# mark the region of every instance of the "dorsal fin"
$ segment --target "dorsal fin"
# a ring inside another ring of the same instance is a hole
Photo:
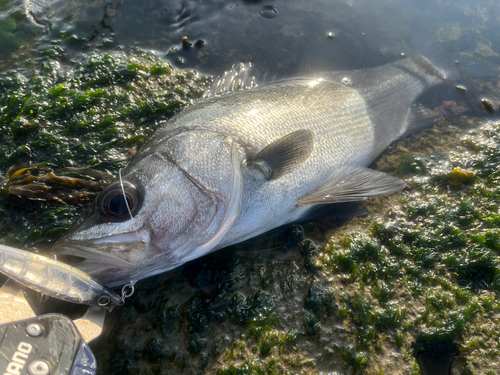
[[[252,63],[240,63],[232,66],[231,69],[225,72],[221,75],[215,78],[210,88],[205,95],[205,98],[208,98],[225,94],[232,93],[237,91],[249,89],[257,86],[255,78],[252,73]]]

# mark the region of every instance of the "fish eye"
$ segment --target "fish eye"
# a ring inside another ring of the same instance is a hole
[[[99,196],[98,201],[98,206],[101,213],[106,222],[122,222],[128,220],[135,215],[141,206],[142,200],[141,194],[135,185],[124,180],[123,183],[115,183],[106,188]]]

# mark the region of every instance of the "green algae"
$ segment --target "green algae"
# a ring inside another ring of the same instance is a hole
[[[334,294],[324,287],[329,283],[320,275],[311,278],[312,274],[305,267],[305,259],[297,249],[273,252],[238,251],[230,248],[196,260],[182,267],[173,274],[167,274],[145,280],[139,288],[137,298],[130,301],[125,309],[110,316],[108,331],[97,344],[99,361],[105,369],[118,369],[124,373],[138,373],[137,366],[151,368],[145,353],[155,352],[156,360],[163,362],[163,371],[180,371],[189,373],[201,371],[214,374],[265,374],[305,372],[317,373],[317,366],[308,353],[300,347],[305,344],[316,353],[319,359],[342,366],[343,360],[340,351],[336,349],[338,340],[345,334],[342,327],[331,328],[337,320]],[[131,334],[128,329],[143,333],[132,343],[127,337]],[[313,321],[313,325],[320,331],[310,332],[305,323],[309,316]],[[187,356],[189,365],[185,368],[180,359]],[[270,278],[274,279],[274,283],[262,282]],[[107,339],[107,334],[113,334],[114,340]],[[328,327],[329,333],[323,332],[324,327]],[[297,304],[297,295],[302,296]],[[116,345],[120,350],[112,349]]]
[[[374,202],[374,218],[352,222],[324,248],[314,245],[324,240],[312,230],[306,231],[306,240],[297,248],[295,238],[276,254],[245,254],[243,246],[214,254],[163,277],[139,283],[136,294],[123,310],[116,310],[107,322],[103,337],[92,346],[99,360],[99,373],[199,373],[236,374],[317,373],[321,370],[351,373],[419,373],[416,354],[444,344],[465,354],[470,368],[486,373],[498,373],[497,369],[484,370],[484,364],[498,362],[498,237],[498,151],[495,126],[465,135],[456,129],[442,149],[427,146],[448,132],[442,128],[402,143],[406,150],[393,152],[389,167],[379,160],[379,167],[408,180],[412,188],[406,196]],[[0,105],[3,120],[11,126],[0,143],[1,171],[25,157],[33,164],[55,168],[86,165],[116,173],[148,135],[162,122],[201,94],[202,78],[174,70],[150,53],[97,53],[69,60],[70,47],[84,51],[111,48],[117,43],[108,32],[98,36],[99,44],[91,46],[92,39],[55,26],[48,37],[53,38],[24,69],[16,69],[0,77],[0,87],[11,96]],[[55,239],[76,219],[84,205],[64,206],[9,197],[0,207],[0,227],[5,241],[18,245]],[[23,50],[19,32],[22,22],[7,21],[5,29],[9,51]],[[476,30],[459,30],[453,25],[442,33],[449,44]],[[91,25],[80,14],[92,12],[92,3],[72,11],[83,29]],[[492,51],[491,44],[478,39],[474,53],[488,57]],[[468,181],[453,177],[453,170],[474,171],[474,177]],[[393,349],[403,355],[394,358],[392,371],[385,354]],[[187,52],[173,47],[171,55],[177,57]],[[277,65],[286,66],[288,60],[281,58]],[[461,113],[461,106],[454,106],[454,112]],[[396,209],[384,215],[389,206]],[[144,22],[130,17],[129,22]],[[378,12],[387,11],[371,5]]]
[[[13,163],[11,155],[19,144],[32,150],[32,162],[48,161],[48,155],[52,155],[51,162],[62,167],[75,164],[88,165],[116,171],[118,166],[123,166],[127,158],[124,154],[127,148],[135,146],[155,129],[156,125],[177,112],[201,93],[196,85],[203,85],[203,77],[192,76],[191,84],[187,83],[188,72],[168,72],[151,74],[152,68],[158,65],[154,54],[139,51],[134,56],[121,53],[105,54],[93,54],[66,68],[50,58],[41,66],[45,69],[29,73],[18,70],[1,73],[0,86],[2,111],[1,126],[4,152],[7,156],[0,160],[2,169]],[[77,146],[91,144],[92,149],[84,150]],[[112,146],[114,155],[108,152]],[[182,81],[184,88],[178,87]]]
[[[419,135],[395,145],[393,151],[377,161],[383,170],[389,168],[406,179],[411,187],[402,194],[397,210],[389,210],[385,215],[356,222],[363,228],[349,232],[343,236],[332,237],[317,259],[326,272],[335,276],[339,282],[333,289],[346,288],[342,296],[344,311],[340,317],[356,337],[356,344],[344,359],[355,368],[355,353],[360,350],[368,353],[365,372],[374,373],[383,366],[384,353],[397,348],[406,359],[401,364],[401,370],[410,373],[412,358],[418,358],[420,353],[432,351],[432,347],[448,347],[450,352],[463,352],[469,371],[478,370],[476,356],[490,358],[481,366],[481,371],[497,371],[498,355],[494,346],[481,346],[487,353],[471,350],[467,343],[471,334],[489,324],[490,315],[498,317],[498,305],[493,302],[498,296],[498,286],[500,253],[499,249],[497,179],[500,144],[498,135],[500,124],[492,123],[480,130],[464,131],[457,127],[446,139],[447,153],[408,153],[410,149],[419,150],[419,144],[426,134]],[[466,159],[462,155],[461,137],[466,137],[469,145],[473,142]],[[432,131],[445,128],[445,122]],[[498,342],[498,335],[488,331],[493,335]],[[390,164],[399,158],[399,163]]]
[[[359,372],[365,369],[368,363],[368,361],[367,356],[365,352],[359,352],[351,348],[347,348],[343,354],[343,357],[348,365],[350,365],[355,373]]]
[[[500,310],[496,300],[499,282],[498,266],[500,243],[498,207],[498,125],[492,124],[482,130],[464,131],[458,128],[447,136],[447,150],[419,151],[420,141],[427,145],[428,132],[394,146],[392,152],[378,161],[379,168],[394,173],[407,180],[411,187],[401,196],[372,201],[375,208],[395,206],[385,214],[377,214],[367,219],[356,219],[328,241],[324,248],[316,246],[317,228],[306,224],[301,230],[292,229],[264,243],[266,248],[285,243],[279,250],[259,253],[258,245],[237,246],[192,262],[170,275],[157,277],[138,285],[136,297],[123,309],[114,312],[102,338],[94,346],[103,372],[139,373],[143,370],[229,374],[317,373],[321,368],[367,373],[392,373],[385,366],[384,356],[390,349],[402,353],[395,362],[403,368],[419,368],[414,358],[437,343],[445,343],[465,354],[471,369],[476,358],[496,359],[499,349],[489,343],[499,339],[494,328],[484,328],[483,310],[494,320]],[[149,133],[184,105],[201,93],[202,80],[192,83],[193,73],[178,73],[152,55],[140,53],[136,55],[93,54],[64,69],[49,60],[36,77],[17,71],[5,72],[0,81],[9,95],[3,125],[11,125],[6,134],[4,170],[21,158],[28,158],[38,165],[31,173],[44,175],[42,166],[52,169],[78,165],[96,166],[115,173]],[[3,203],[4,233],[12,233],[4,240],[16,244],[37,242],[59,236],[82,210],[82,205],[64,206],[35,202],[31,206],[24,200],[11,198]],[[169,93],[156,93],[157,88],[170,83]],[[79,140],[75,147],[67,147],[71,136]],[[24,216],[16,214],[19,209],[31,211]],[[460,156],[464,149],[470,154],[466,160]],[[141,337],[130,343],[130,334]],[[84,144],[91,144],[91,154]]]
[[[0,170],[4,171],[22,160],[20,168],[32,165],[31,174],[51,173],[58,169],[77,166],[104,170],[114,175],[125,166],[130,157],[151,133],[163,122],[200,97],[207,82],[207,78],[190,71],[175,71],[165,62],[158,59],[154,53],[137,50],[128,55],[120,52],[110,53],[93,53],[83,57],[68,66],[61,63],[65,48],[55,43],[42,51],[35,60],[39,65],[0,73]],[[59,186],[38,180],[28,186],[18,186],[17,191],[28,197],[27,191],[45,189],[47,194],[31,194],[32,201],[24,207],[17,198],[12,198],[14,191],[10,181],[5,180],[3,192],[7,199],[1,204],[3,234],[13,238],[5,241],[18,244],[31,244],[37,239],[54,240],[76,219],[93,195],[84,194],[87,198],[75,199],[60,191],[65,186],[63,182]],[[51,223],[33,213],[40,210],[55,213],[60,212],[64,220],[58,219]],[[75,204],[77,209],[67,209],[63,215],[59,208],[51,207],[58,203]],[[105,180],[99,191],[110,181]],[[43,198],[52,194],[55,198]]]
[[[448,138],[448,152],[411,153],[429,134],[414,137],[415,147],[404,141],[378,162],[380,170],[389,170],[410,182],[411,187],[401,197],[371,202],[378,206],[396,208],[367,219],[356,219],[342,230],[350,233],[334,236],[324,248],[316,246],[317,229],[307,225],[300,231],[290,230],[278,243],[293,244],[268,253],[244,253],[253,247],[237,246],[190,263],[172,275],[160,276],[139,285],[136,296],[124,309],[114,312],[101,340],[94,344],[103,372],[141,373],[146,367],[149,371],[202,372],[224,374],[316,373],[321,369],[340,369],[362,373],[392,373],[384,367],[384,355],[389,349],[402,353],[396,362],[403,368],[419,368],[414,358],[437,343],[457,347],[473,368],[475,358],[496,358],[499,349],[489,343],[499,339],[495,329],[484,327],[483,310],[494,320],[500,310],[496,300],[499,282],[498,266],[500,243],[498,208],[498,126],[493,124],[480,131],[464,132],[457,128]],[[4,99],[5,157],[0,160],[4,171],[21,158],[28,158],[34,164],[50,168],[89,165],[115,173],[140,144],[159,124],[201,93],[199,87],[205,82],[192,73],[178,73],[152,55],[92,54],[66,69],[54,63],[54,52],[36,76],[20,71],[4,73],[0,81],[8,95]],[[15,244],[30,243],[57,237],[75,218],[84,205],[64,206],[10,199],[3,203],[4,233],[11,233],[5,240]],[[471,179],[453,170],[474,171]],[[464,149],[470,153],[466,160],[460,156]],[[140,338],[131,343],[129,338],[132,333]],[[73,136],[78,144],[67,147]],[[18,216],[19,208],[30,211]],[[158,91],[168,84],[169,92]]]

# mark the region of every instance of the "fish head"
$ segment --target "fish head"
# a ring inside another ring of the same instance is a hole
[[[114,286],[130,282],[171,269],[211,251],[218,245],[237,216],[241,197],[240,153],[231,138],[224,135],[202,131],[179,135],[155,148],[146,148],[149,152],[127,167],[123,174],[103,191],[88,209],[57,243],[54,249],[55,253],[75,256],[85,259],[75,266],[109,286]]]

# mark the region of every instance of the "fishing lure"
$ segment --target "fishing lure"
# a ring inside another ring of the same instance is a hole
[[[119,295],[92,277],[78,269],[59,261],[37,254],[12,247],[0,244],[0,272],[36,291],[55,298],[74,303],[105,307],[110,311],[116,306],[124,305],[124,296]]]

